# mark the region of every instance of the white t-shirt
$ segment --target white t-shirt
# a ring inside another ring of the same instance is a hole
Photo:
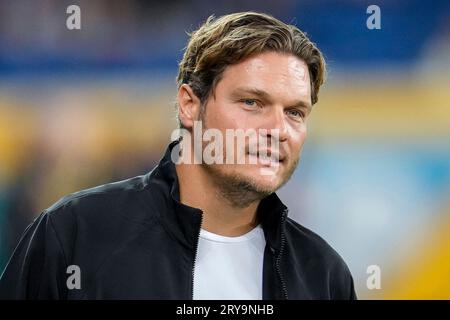
[[[262,300],[262,288],[263,266],[264,251],[266,243],[262,227],[260,225],[245,234],[237,237],[228,237],[215,234],[201,229],[194,271],[194,300],[230,300],[235,299]]]

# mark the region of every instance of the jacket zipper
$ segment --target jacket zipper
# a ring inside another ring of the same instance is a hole
[[[285,300],[288,300],[287,288],[283,277],[281,271],[280,264],[285,244],[285,235],[281,228],[283,225],[284,227],[285,219],[286,215],[287,217],[287,209],[285,209],[282,214],[281,221],[281,226],[280,228],[282,232],[281,233],[281,243],[280,250],[277,256],[276,261],[276,270],[282,289],[282,293]]]
[[[191,293],[191,300],[194,300],[194,283],[195,267],[196,259],[198,250],[200,234],[201,229],[203,220],[203,213],[201,216],[200,222],[200,226],[199,231],[196,237],[196,241],[195,243],[193,260],[192,269],[192,274]]]

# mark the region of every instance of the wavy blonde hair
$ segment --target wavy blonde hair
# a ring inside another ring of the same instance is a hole
[[[289,25],[267,14],[252,12],[241,12],[227,15],[216,18],[212,15],[195,31],[189,34],[190,38],[184,52],[183,57],[179,64],[179,70],[176,81],[179,89],[182,84],[188,84],[204,105],[219,81],[226,67],[239,62],[255,54],[270,51],[292,54],[303,60],[307,64],[311,80],[311,100],[313,105],[317,102],[319,90],[326,78],[326,65],[323,55],[313,42],[309,40],[305,33],[293,25]]]

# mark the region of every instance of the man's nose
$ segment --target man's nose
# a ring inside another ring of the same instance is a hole
[[[284,112],[284,108],[280,107],[274,107],[272,112],[268,116],[266,129],[268,130],[268,136],[273,137],[271,138],[276,138],[280,141],[284,141],[288,139],[289,135],[289,125],[287,121],[288,120]]]

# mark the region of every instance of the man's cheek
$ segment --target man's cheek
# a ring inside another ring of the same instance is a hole
[[[291,139],[295,145],[300,145],[300,147],[302,146],[306,138],[307,134],[307,127],[305,122],[298,127],[295,128],[291,127],[290,128],[290,132],[289,132]]]
[[[307,126],[306,122],[303,122],[300,127],[299,129],[299,133],[305,138],[307,134]]]

